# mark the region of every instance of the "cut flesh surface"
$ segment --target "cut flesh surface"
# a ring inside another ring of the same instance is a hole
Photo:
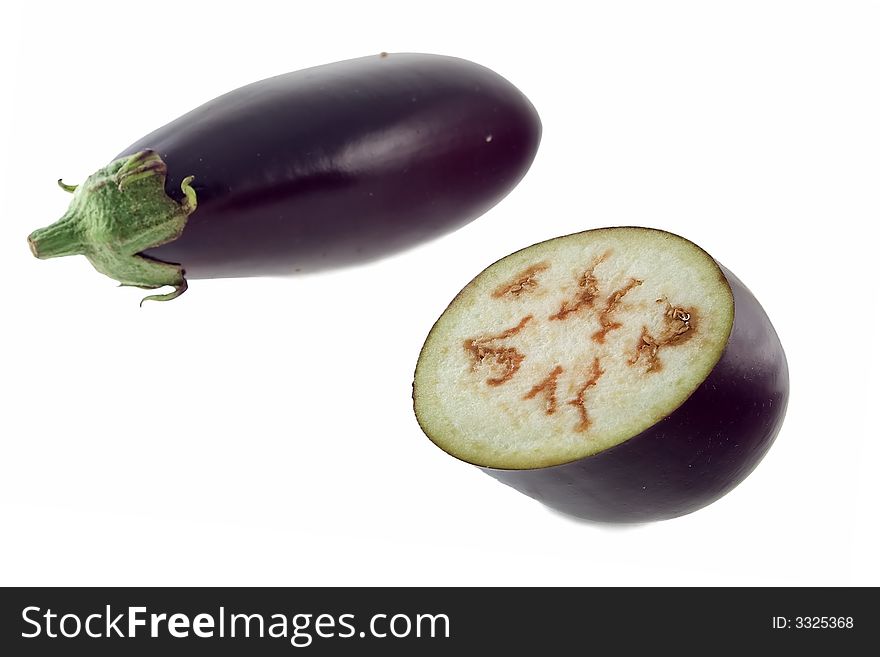
[[[561,237],[523,249],[489,266],[461,291],[433,327],[420,354],[413,387],[416,416],[428,437],[448,453],[479,466],[507,469],[525,469],[562,464],[601,452],[636,436],[677,409],[707,377],[723,352],[733,324],[734,304],[730,287],[717,263],[697,245],[670,233],[646,228],[606,228]]]

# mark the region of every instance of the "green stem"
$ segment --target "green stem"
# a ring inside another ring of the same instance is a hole
[[[34,256],[41,259],[84,254],[85,250],[81,227],[75,216],[66,216],[57,222],[47,227],[36,230],[28,237],[29,245]]]
[[[180,203],[165,194],[166,165],[157,152],[146,150],[116,160],[89,177],[83,184],[76,186],[59,183],[63,190],[73,193],[71,204],[63,217],[52,225],[35,231],[27,238],[34,256],[42,259],[71,255],[85,255],[97,270],[123,284],[154,289],[166,286],[175,287],[173,292],[148,296],[145,300],[169,300],[181,295],[187,288],[182,265],[143,257],[142,252],[174,240],[182,234],[188,218],[197,208],[197,194],[191,184],[194,177],[188,176],[180,183],[184,198]]]

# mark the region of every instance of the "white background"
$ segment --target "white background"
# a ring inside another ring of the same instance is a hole
[[[0,584],[238,585],[427,584],[759,584],[878,585],[878,406],[877,227],[880,193],[880,10],[872,2],[476,2],[262,3],[251,0],[232,11],[210,2],[95,3],[4,8],[0,272],[2,276],[2,411],[0,415]],[[587,228],[623,224],[658,226],[688,236],[738,274],[762,301],[788,350],[792,384],[788,419],[767,458],[741,486],[718,503],[681,519],[642,526],[608,527],[564,518],[439,451],[421,433],[411,413],[411,379],[418,351],[431,324],[460,287],[496,258],[539,240]],[[472,59],[501,73],[528,94],[543,118],[544,138],[534,166],[522,184],[494,210],[455,234],[370,266],[306,278],[196,281],[177,302],[138,306],[141,290],[118,289],[80,257],[41,262],[31,258],[24,237],[60,216],[70,199],[55,187],[56,177],[77,183],[138,137],[222,92],[270,75],[383,50],[436,52]]]

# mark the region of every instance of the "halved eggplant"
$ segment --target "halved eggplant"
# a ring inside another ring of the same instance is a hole
[[[433,327],[420,354],[414,380],[414,409],[424,433],[443,450],[555,509],[587,520],[637,522],[678,517],[715,501],[743,480],[767,452],[782,424],[788,397],[788,368],[777,334],[758,301],[733,274],[692,242],[671,233],[647,228],[604,228],[553,239],[516,252],[488,267],[459,293]]]

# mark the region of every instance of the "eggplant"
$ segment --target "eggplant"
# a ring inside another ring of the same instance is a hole
[[[484,270],[459,293],[431,329],[418,359],[413,387],[414,410],[421,429],[441,449],[556,510],[583,519],[607,522],[643,522],[677,517],[706,506],[739,485],[765,455],[783,424],[789,389],[787,361],[780,341],[762,306],[740,280],[694,243],[671,233],[647,228],[622,227],[591,230],[542,242],[507,256]]]
[[[151,289],[173,285],[174,291],[145,299],[170,300],[186,291],[187,279],[290,274],[366,262],[406,248],[462,226],[487,211],[513,189],[532,164],[541,136],[541,122],[532,104],[516,87],[489,69],[461,59],[437,55],[384,53],[281,75],[245,86],[208,102],[135,142],[78,187],[58,182],[74,195],[69,209],[59,221],[28,236],[31,250],[39,258],[84,254],[98,270],[123,284]]]

